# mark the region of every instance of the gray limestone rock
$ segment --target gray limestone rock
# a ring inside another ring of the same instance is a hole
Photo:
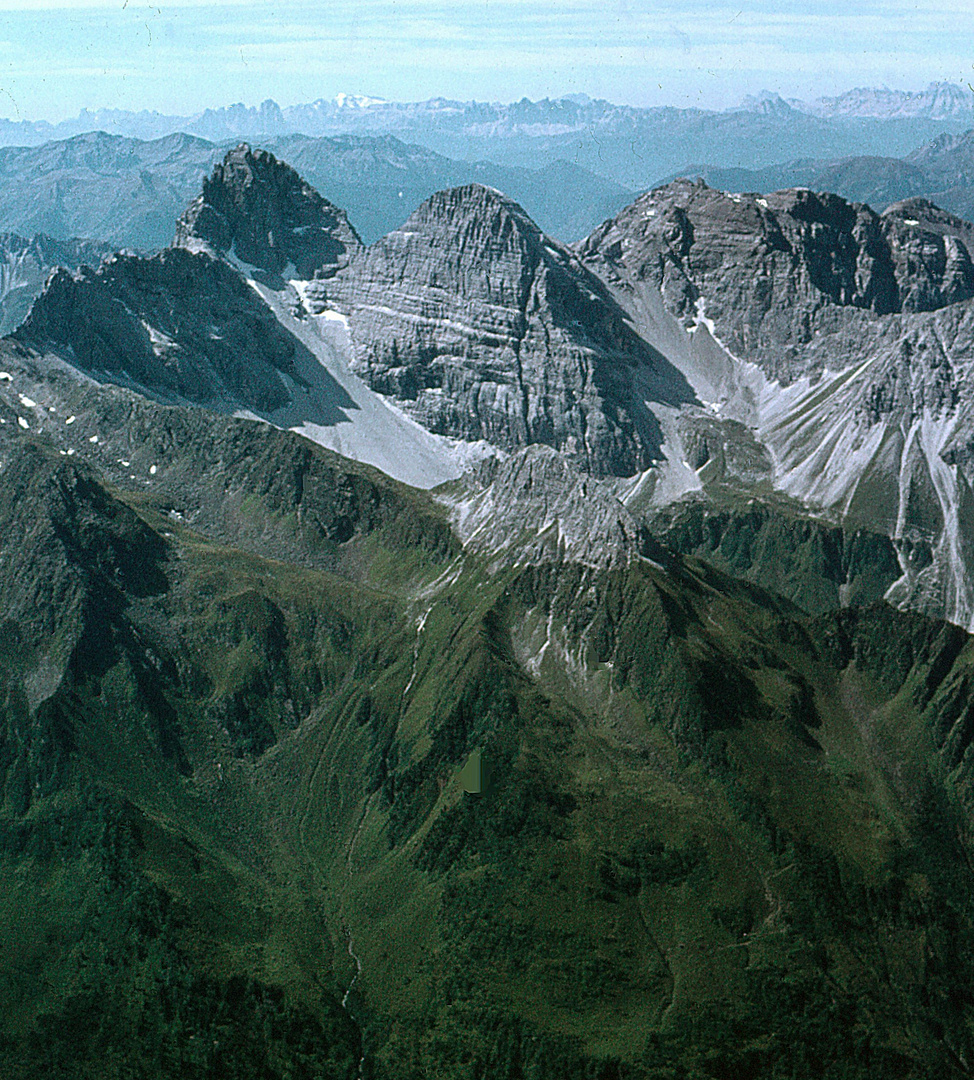
[[[883,215],[835,196],[798,189],[767,195],[730,195],[681,180],[646,195],[580,245],[580,256],[605,282],[643,333],[651,334],[661,311],[689,331],[694,347],[683,346],[681,364],[694,363],[692,379],[712,386],[710,408],[724,420],[740,418],[763,444],[772,465],[770,485],[835,523],[885,534],[894,542],[904,575],[885,594],[891,601],[946,617],[966,627],[974,626],[974,287],[972,226],[919,198],[892,205]],[[694,465],[705,456],[683,439]],[[704,485],[710,458],[694,474]],[[920,549],[930,556],[919,564],[912,554]],[[676,348],[683,331],[667,340]]]
[[[452,526],[467,549],[493,557],[500,565],[515,562],[532,564],[567,561],[593,567],[605,567],[643,555],[660,555],[659,546],[650,539],[648,531],[598,479],[578,472],[558,451],[546,446],[530,446],[502,462],[492,460],[439,494],[439,499],[450,508]]]
[[[148,259],[115,254],[96,270],[85,267],[75,275],[61,268],[51,278],[16,338],[39,349],[57,352],[103,380],[150,390],[164,400],[187,401],[224,409],[236,402],[242,407],[271,410],[290,400],[283,376],[293,376],[297,343],[280,325],[268,307],[232,268],[208,255],[175,248]]]
[[[974,272],[970,252],[974,244],[971,226],[917,198],[893,205],[882,215],[837,196],[797,188],[763,196],[729,194],[682,180],[646,194],[578,246],[582,260],[601,275],[631,290],[650,288],[661,291],[670,310],[690,327],[708,319],[716,335],[735,356],[758,363],[768,376],[787,384],[806,374],[816,377],[830,361],[835,369],[846,338],[886,337],[878,317],[938,310],[974,296]],[[835,339],[823,349],[821,339]]]
[[[695,400],[689,385],[661,354],[636,334],[621,308],[571,251],[545,236],[518,205],[490,187],[471,185],[436,194],[419,208],[402,227],[351,259],[347,268],[307,290],[312,311],[334,308],[347,317],[352,341],[354,368],[372,388],[388,396],[431,431],[470,440],[484,439],[508,451],[538,442],[559,449],[573,462],[594,474],[633,475],[660,457],[661,435],[651,402],[674,404]]]

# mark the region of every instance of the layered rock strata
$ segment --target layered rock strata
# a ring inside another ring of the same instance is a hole
[[[386,395],[431,431],[470,440],[484,439],[508,451],[538,442],[561,450],[572,462],[593,473],[626,476],[644,469],[660,457],[661,434],[651,403],[678,404],[695,400],[687,382],[657,350],[640,338],[600,281],[570,251],[544,235],[519,206],[489,187],[473,185],[435,194],[400,228],[350,260],[348,268],[306,291],[312,312],[333,308],[348,319],[355,369],[372,388]]]

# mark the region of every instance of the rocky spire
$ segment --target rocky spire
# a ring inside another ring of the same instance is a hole
[[[264,150],[253,150],[244,143],[231,150],[204,183],[202,192],[189,206],[177,223],[175,246],[233,256],[240,261],[273,274],[280,274],[291,265],[297,278],[310,278],[317,272],[325,278],[347,263],[349,256],[363,246],[344,212],[323,198],[290,167]]]

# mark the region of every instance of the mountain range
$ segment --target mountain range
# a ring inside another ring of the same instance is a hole
[[[172,237],[172,222],[199,190],[201,180],[225,154],[227,148],[183,133],[146,141],[94,132],[34,147],[0,148],[0,227],[28,236],[43,232],[62,240],[86,236],[120,248],[150,251],[166,246]],[[421,201],[440,188],[478,181],[512,193],[532,209],[548,230],[570,242],[578,239],[631,200],[632,192],[566,162],[556,162],[540,170],[500,167],[488,162],[455,162],[416,145],[407,145],[391,137],[290,138],[263,143],[272,152],[285,153],[320,190],[343,205],[364,237],[372,241],[397,227]]]
[[[709,161],[714,167],[759,168],[800,156],[901,155],[945,132],[960,133],[974,124],[973,96],[967,87],[942,82],[917,93],[882,90],[857,90],[811,103],[784,100],[773,93],[746,100],[739,108],[720,111],[693,108],[625,106],[577,95],[534,102],[526,98],[509,104],[441,99],[403,103],[350,94],[282,107],[270,99],[255,108],[238,104],[185,117],[118,110],[83,111],[77,118],[58,123],[0,120],[0,145],[29,146],[100,130],[115,135],[149,141],[182,132],[221,144],[246,139],[274,149],[270,141],[290,136],[391,136],[456,159],[536,169],[568,161],[631,190],[646,188],[693,161]]]
[[[892,203],[911,197],[922,197],[966,219],[974,218],[974,128],[962,133],[941,135],[902,158],[855,156],[832,160],[798,160],[757,170],[719,168],[706,165],[689,166],[684,172],[692,176],[700,176],[712,185],[731,191],[769,191],[798,186],[839,193],[854,201],[867,202],[880,211]]]
[[[681,179],[641,195],[572,246],[550,237],[512,195],[475,181],[433,193],[387,234],[366,243],[349,213],[273,152],[242,144],[225,151],[183,209],[163,250],[55,269],[17,331],[0,341],[0,701],[0,1001],[0,1074],[11,1076],[497,1078],[966,1077],[974,1055],[969,985],[974,954],[971,767],[974,603],[974,225],[919,197],[883,210],[802,187],[746,196]]]

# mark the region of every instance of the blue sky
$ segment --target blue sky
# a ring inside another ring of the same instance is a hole
[[[799,3],[615,0],[330,0],[178,2],[139,0],[0,0],[0,115],[15,119],[63,119],[86,107],[145,108],[185,114],[238,101],[253,105],[270,96],[283,105],[348,92],[415,101],[434,96],[500,101],[578,93],[636,105],[674,104],[724,108],[764,89],[806,98],[872,84],[915,90],[941,79],[974,84],[974,5],[968,0],[938,3],[833,2]]]

